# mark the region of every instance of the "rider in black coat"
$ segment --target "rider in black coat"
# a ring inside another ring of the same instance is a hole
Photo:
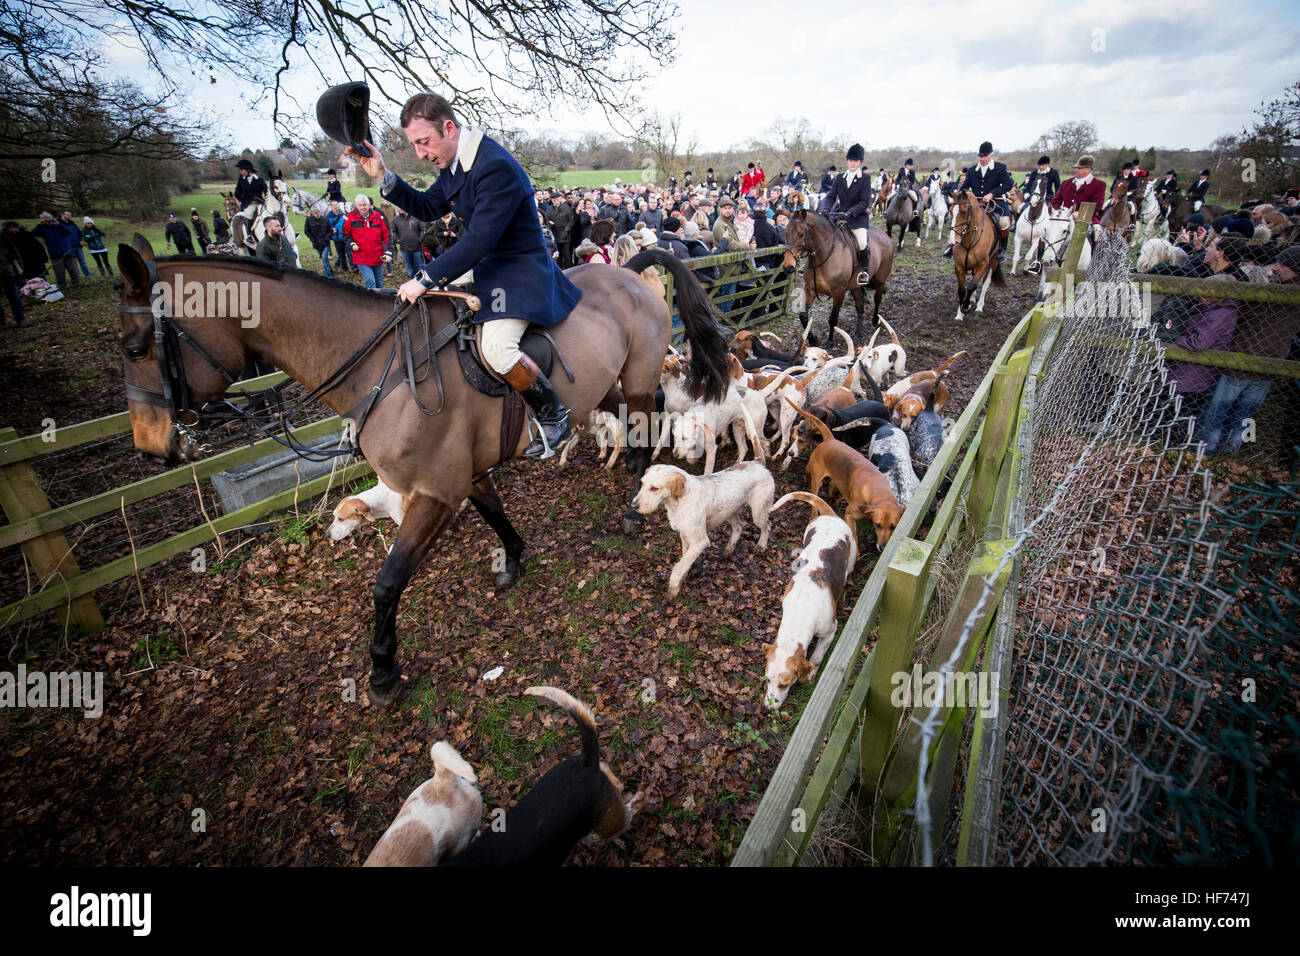
[[[873,196],[869,177],[861,167],[865,153],[861,144],[854,144],[846,153],[849,169],[834,178],[830,190],[823,200],[821,213],[828,218],[837,210],[845,216],[846,224],[853,234],[858,247],[859,270],[858,283],[863,286],[869,283],[869,244],[866,231],[870,228],[870,210]]]
[[[249,160],[243,159],[238,162],[237,166],[241,171],[240,178],[235,182],[234,195],[239,204],[241,210],[252,204],[265,204],[267,196],[267,187],[266,182],[257,176],[253,165]]]

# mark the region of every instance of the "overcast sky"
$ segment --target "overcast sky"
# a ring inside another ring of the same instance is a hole
[[[675,64],[645,85],[646,109],[683,114],[683,127],[706,151],[742,144],[779,117],[805,116],[832,138],[861,141],[866,147],[930,146],[973,154],[980,141],[989,138],[1000,151],[1024,147],[1058,121],[1091,119],[1104,144],[1199,148],[1247,123],[1254,108],[1300,78],[1300,5],[1271,0],[1148,0],[1034,4],[1016,0],[889,4],[814,0],[679,0],[678,53]],[[219,83],[195,82],[190,102],[211,108],[235,147],[269,148],[280,140],[264,110],[250,111],[241,98],[252,89],[222,77]],[[574,137],[585,131],[608,132],[599,115],[575,116],[560,112],[518,124]],[[148,85],[141,55],[127,45],[109,51],[114,71]],[[315,100],[320,80],[298,75],[289,82],[306,105]]]

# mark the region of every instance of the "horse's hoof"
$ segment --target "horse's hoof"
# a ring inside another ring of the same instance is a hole
[[[520,562],[516,560],[507,559],[506,568],[495,575],[495,585],[498,590],[509,588],[516,582],[520,573]]]
[[[393,704],[402,693],[402,684],[400,678],[396,678],[387,685],[377,686],[372,683],[367,689],[367,695],[372,706],[382,709],[386,708]]]

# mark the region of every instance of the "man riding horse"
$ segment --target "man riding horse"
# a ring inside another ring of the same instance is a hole
[[[870,257],[868,234],[872,193],[869,180],[862,169],[865,152],[861,145],[855,143],[846,152],[847,170],[835,177],[822,205],[822,213],[829,220],[838,209],[857,244],[859,271],[856,282],[863,287],[870,284]]]
[[[1025,184],[1025,192],[1026,196],[1032,195],[1037,187],[1038,179],[1046,178],[1046,185],[1043,191],[1043,195],[1049,198],[1054,197],[1061,187],[1060,173],[1052,167],[1050,156],[1042,155],[1039,159],[1036,169],[1031,172]]]
[[[419,158],[433,162],[442,171],[429,189],[420,193],[387,168],[378,150],[369,141],[349,146],[348,153],[379,183],[382,196],[417,219],[433,222],[452,212],[467,226],[464,236],[398,289],[398,299],[412,303],[436,286],[445,286],[472,270],[481,308],[474,316],[474,323],[484,323],[481,339],[482,357],[505,382],[519,392],[536,417],[539,430],[523,454],[548,459],[571,435],[568,410],[541,369],[518,346],[529,325],[555,326],[565,319],[578,303],[583,293],[564,275],[545,247],[529,177],[514,157],[480,129],[461,124],[448,101],[435,93],[421,93],[410,98],[401,110],[400,125]],[[359,144],[369,150],[369,156],[361,155]]]
[[[1188,188],[1186,195],[1193,203],[1193,212],[1199,212],[1208,192],[1210,169],[1202,169],[1199,179]]]
[[[900,168],[896,180],[897,188],[906,189],[913,202],[915,212],[914,219],[919,220],[920,216],[920,200],[914,167],[914,160],[909,157]]]
[[[998,225],[998,244],[996,255],[1000,260],[1005,252],[1011,221],[1010,207],[1002,197],[1015,185],[1005,164],[993,160],[993,146],[988,140],[980,145],[978,162],[969,167],[960,189],[971,189],[976,197],[989,205],[989,214]],[[943,253],[943,257],[952,257],[953,247],[951,242]]]

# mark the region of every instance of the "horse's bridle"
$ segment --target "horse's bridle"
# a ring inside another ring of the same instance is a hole
[[[225,378],[228,385],[233,385],[236,380],[209,352],[180,326],[160,303],[159,282],[155,260],[146,260],[150,285],[150,306],[117,305],[119,312],[125,314],[150,314],[153,319],[155,342],[162,392],[155,392],[125,382],[126,400],[165,408],[176,431],[205,453],[212,450],[211,444],[202,444],[194,431],[203,415],[214,415],[213,403],[205,402],[196,409],[189,391],[181,349],[182,343],[187,343],[200,357]],[[228,393],[222,396],[222,403],[229,405],[229,398],[238,396]]]
[[[819,266],[814,260],[817,254],[822,251],[828,241],[833,248],[838,229],[835,224],[829,217],[826,217],[831,229],[829,240],[821,241],[811,250],[804,248],[797,252],[792,247],[790,252],[796,260],[804,255],[808,255],[808,268],[815,274],[817,269],[822,268],[829,263],[833,250],[826,257]],[[806,234],[811,230],[807,218],[803,220]]]
[[[285,406],[282,391],[295,384],[291,379],[263,389],[225,391],[218,400],[195,403],[188,386],[181,346],[187,344],[232,387],[238,381],[193,336],[186,332],[160,303],[159,282],[155,260],[145,260],[150,286],[150,306],[117,304],[120,314],[149,314],[153,317],[154,333],[162,391],[154,392],[126,382],[126,400],[166,408],[173,429],[205,455],[224,445],[238,443],[238,437],[218,445],[203,440],[198,426],[204,418],[218,422],[240,419],[308,461],[327,461],[340,456],[358,455],[360,433],[382,394],[382,389],[401,347],[407,378],[418,406],[425,415],[438,415],[446,403],[441,379],[438,375],[439,407],[431,413],[416,394],[415,355],[405,317],[416,304],[399,302],[392,312],[342,365],[311,391]],[[310,448],[293,437],[288,419],[290,412],[316,400],[338,387],[389,331],[396,329],[393,346],[376,386],[343,416],[357,423],[343,446],[333,449]],[[279,422],[265,421],[232,403],[234,398],[253,400],[270,396],[277,406]],[[418,300],[426,325],[425,332],[432,357],[435,340],[450,339],[448,332],[456,327],[455,321],[435,337],[429,334],[422,300]]]

